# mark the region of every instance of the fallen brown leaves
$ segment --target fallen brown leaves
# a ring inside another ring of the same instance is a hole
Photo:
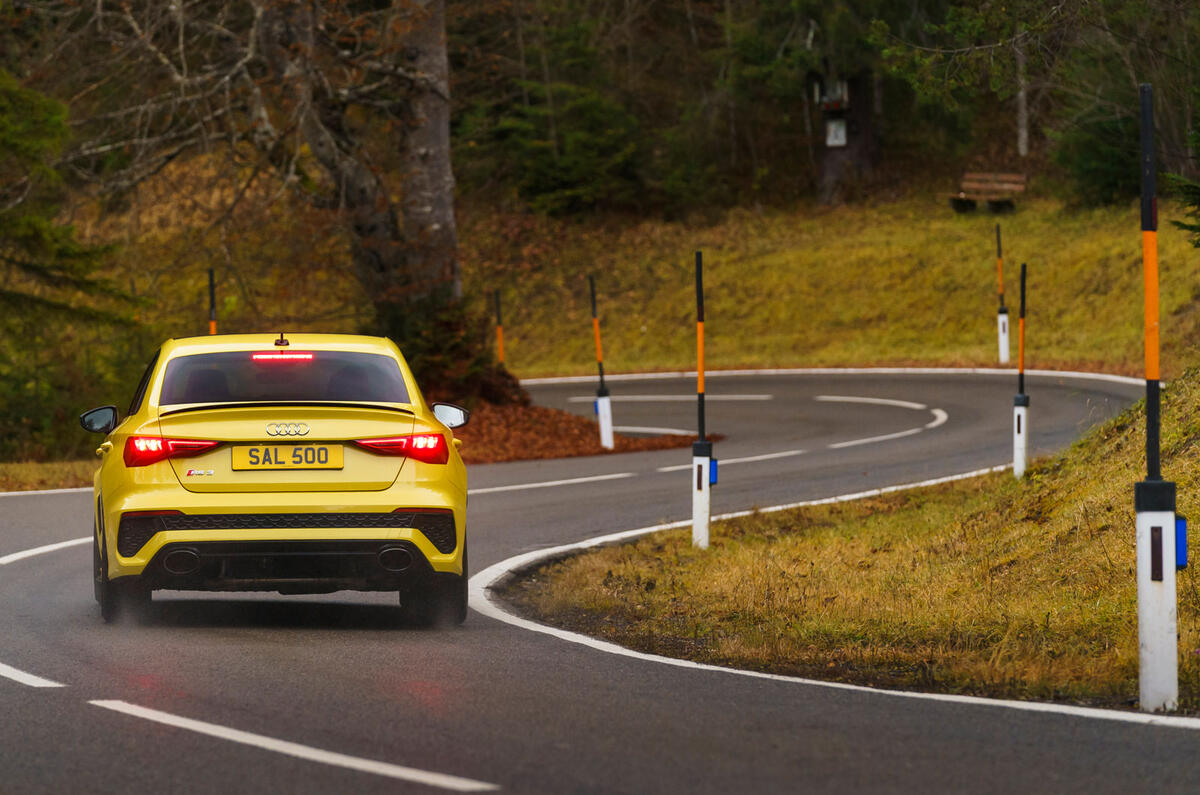
[[[597,455],[609,452],[600,446],[597,424],[591,420],[556,409],[534,406],[480,404],[472,411],[469,425],[454,432],[456,437],[464,441],[460,453],[467,464],[492,463],[506,461]],[[695,437],[671,435],[648,437],[633,437],[615,434],[615,453],[688,447]]]

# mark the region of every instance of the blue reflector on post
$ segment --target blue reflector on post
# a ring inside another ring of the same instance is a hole
[[[1187,521],[1186,516],[1176,515],[1175,520],[1175,531],[1176,569],[1181,570],[1186,568],[1188,564],[1187,535]]]
[[[718,461],[714,458],[710,458],[710,464],[709,485],[715,485],[718,483]]]

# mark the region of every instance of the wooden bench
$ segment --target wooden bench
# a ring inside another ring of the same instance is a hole
[[[955,193],[945,194],[955,212],[967,212],[975,210],[978,201],[986,202],[989,210],[993,212],[1010,212],[1015,209],[1014,202],[1015,198],[1026,191],[1026,175],[1017,173],[991,173],[969,172],[963,175],[959,191]]]

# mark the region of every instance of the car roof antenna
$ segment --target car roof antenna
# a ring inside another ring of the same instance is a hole
[[[291,344],[284,336],[284,332],[281,331],[280,334],[279,339],[275,340],[274,343],[275,346],[287,346]]]

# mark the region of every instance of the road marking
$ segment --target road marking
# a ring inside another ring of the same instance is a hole
[[[642,395],[610,395],[611,402],[695,402],[697,398],[696,394],[680,395],[667,395],[646,394]],[[769,401],[775,399],[772,394],[732,394],[720,395],[706,394],[705,402]],[[567,403],[592,403],[596,398],[592,396],[571,396],[567,398]]]
[[[27,558],[69,547],[89,543],[92,539],[90,535],[86,537],[77,538],[65,541],[46,545],[10,554],[0,557],[0,565],[6,565]]]
[[[614,426],[614,431],[629,433],[640,433],[666,435],[691,436],[696,436],[695,432],[690,430],[658,427],[632,426]]]
[[[470,779],[356,757],[217,725],[131,704],[120,700],[91,700],[89,704],[131,716],[202,734],[310,761],[460,792],[494,791],[500,789],[498,785]]]
[[[870,397],[850,396],[816,395],[813,400],[824,402],[836,402],[869,404],[893,406],[918,410],[925,410],[928,408],[925,404],[893,399]]]
[[[745,457],[725,459],[720,459],[718,464],[722,467],[734,464],[746,463],[791,457],[803,454],[808,451],[802,449],[798,449]],[[665,473],[692,469],[693,464],[684,464],[656,468],[656,472]]]
[[[56,688],[63,687],[66,685],[40,677],[28,673],[4,664],[0,662],[0,676],[30,687],[41,688]]]
[[[922,432],[926,426],[914,428],[903,431],[877,436],[846,441],[827,445],[827,449],[840,449],[900,438],[916,434]]]
[[[488,567],[469,579],[470,606],[480,614],[514,626],[608,653],[639,660],[693,670],[880,696],[1034,712],[1169,728],[1200,730],[1200,718],[1179,717],[1041,702],[991,699],[982,697],[892,690],[731,668],[634,651],[603,640],[541,624],[509,613],[489,593],[489,589],[520,571],[544,561],[591,548],[618,543],[659,531],[691,526],[691,520],[675,522],[598,536],[584,541],[523,553]],[[960,474],[833,497],[799,502],[760,509],[759,513],[770,513],[798,507],[844,502],[900,491],[946,483],[1009,470],[1011,463]],[[754,511],[740,511],[713,517],[714,521],[751,515]]]
[[[0,492],[0,497],[20,496],[24,496],[32,494],[38,494],[42,495],[71,493],[88,492],[93,491],[93,486],[81,487],[40,490],[16,491]]]
[[[859,368],[778,368],[764,369],[706,370],[706,378],[788,375],[990,375],[1011,377],[1017,374],[1017,369],[989,368],[909,367],[863,367]],[[1114,374],[1034,369],[1026,369],[1026,376],[1065,378],[1110,382],[1133,386],[1144,386],[1144,379]],[[605,374],[606,381],[636,381],[682,379],[693,379],[697,377],[696,371],[666,371],[657,373],[645,373]],[[595,375],[587,376],[561,376],[520,379],[522,385],[544,385],[590,383],[595,381]]]
[[[468,495],[525,490],[610,480],[634,477],[635,473],[629,472],[617,473],[558,480],[490,487],[468,490]]]
[[[818,395],[813,398],[817,401],[885,405],[906,408],[914,410],[927,410],[933,413],[935,419],[923,426],[893,433],[835,443],[827,445],[827,449],[841,449],[911,436],[924,430],[938,427],[948,421],[948,412],[938,408],[931,409],[925,404],[902,400],[872,397],[823,395]]]

